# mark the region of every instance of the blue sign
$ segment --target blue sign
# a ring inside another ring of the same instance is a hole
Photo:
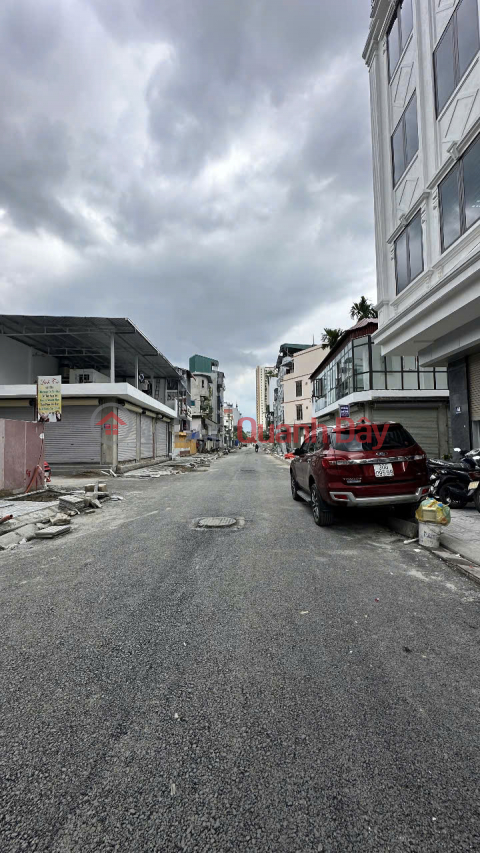
[[[349,418],[350,416],[350,405],[341,405],[340,408],[340,417],[343,418]]]

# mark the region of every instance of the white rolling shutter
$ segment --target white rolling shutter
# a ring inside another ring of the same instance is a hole
[[[156,457],[165,457],[168,455],[167,442],[167,436],[168,424],[163,421],[157,420],[156,423],[155,438],[156,444],[155,449],[155,453]]]
[[[45,459],[50,463],[101,463],[101,436],[102,428],[95,425],[95,413],[99,408],[95,406],[63,406],[62,411],[62,422],[45,424]]]
[[[395,421],[403,425],[429,457],[437,457],[441,454],[438,422],[438,411],[436,407],[426,408],[391,408],[375,406],[372,420],[379,422]]]
[[[141,459],[149,458],[153,458],[153,425],[154,421],[151,417],[141,414]]]
[[[125,408],[118,408],[118,416],[126,425],[119,424],[118,443],[118,462],[132,461],[136,461],[137,445],[137,422],[138,414]]]
[[[480,420],[480,353],[476,353],[476,354],[469,356],[468,363],[469,404],[470,406],[470,418],[473,420]]]

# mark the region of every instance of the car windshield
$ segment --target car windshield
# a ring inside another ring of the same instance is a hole
[[[341,432],[332,433],[332,444],[337,451],[354,452],[405,449],[415,444],[414,439],[402,425],[396,424],[383,425],[375,424],[376,432],[370,424],[359,428],[354,432],[347,429]]]

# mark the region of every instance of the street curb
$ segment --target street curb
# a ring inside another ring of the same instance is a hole
[[[444,550],[432,549],[426,549],[447,563],[453,568],[480,585],[480,568],[477,564],[478,556],[477,549],[455,536],[442,531],[440,535],[440,544]],[[410,539],[416,538],[418,534],[418,523],[414,521],[408,521],[393,517],[385,519],[387,526],[396,532]]]

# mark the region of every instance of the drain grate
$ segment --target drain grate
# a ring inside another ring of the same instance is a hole
[[[192,525],[194,529],[239,529],[244,527],[245,523],[245,519],[240,517],[235,518],[222,516],[223,517],[206,517],[194,519]]]

